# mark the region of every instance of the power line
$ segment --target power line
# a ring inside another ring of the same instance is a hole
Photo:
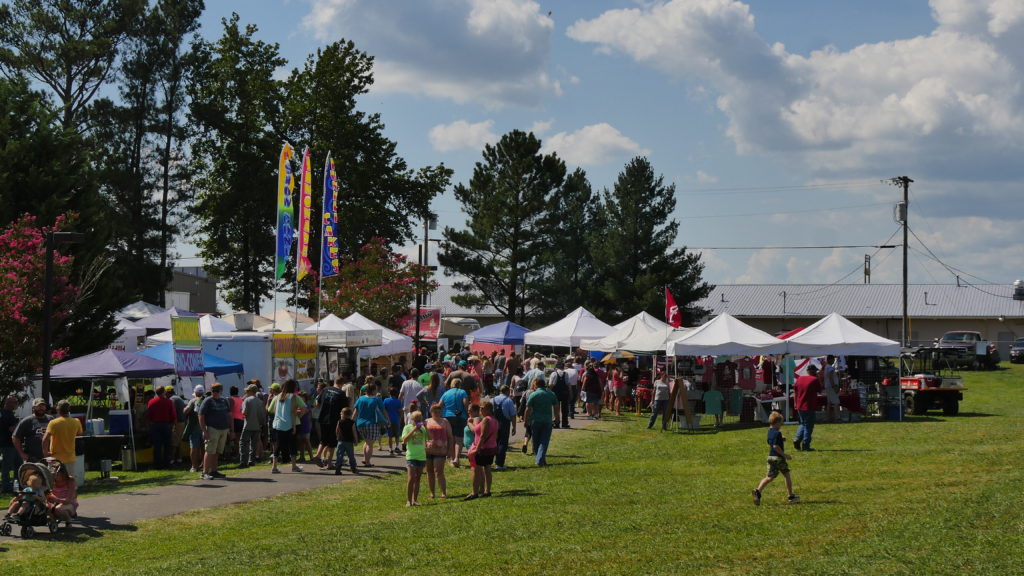
[[[875,180],[859,181],[828,183],[804,185],[758,187],[709,188],[698,188],[685,190],[679,193],[682,196],[693,196],[737,194],[768,192],[807,191],[813,191],[827,189],[851,189],[873,187],[879,185]]]
[[[859,264],[848,273],[839,279],[827,285],[805,292],[790,294],[790,296],[801,296],[814,293],[823,290],[827,289],[841,283],[842,281],[863,269],[863,264]],[[881,244],[872,255],[872,258],[882,250],[881,246],[886,246],[899,232],[901,228],[899,226],[890,236],[890,237]]]
[[[893,245],[830,245],[808,246],[749,246],[743,247],[739,246],[725,247],[684,247],[689,250],[791,250],[814,249],[839,249],[862,248],[875,248],[880,249],[895,248],[899,246],[897,243]]]
[[[738,214],[734,213],[709,215],[687,216],[682,216],[677,219],[683,220],[689,220],[717,218],[732,218],[762,216],[782,216],[794,214],[828,212],[834,211],[891,205],[887,202],[876,203],[815,209],[801,210],[793,210],[782,212],[767,212]]]
[[[981,288],[966,280],[956,273],[957,269],[950,266],[945,263],[934,254],[912,230],[910,230],[911,235],[921,244],[932,258],[947,270],[947,271],[957,279],[958,285],[962,283],[963,285],[974,289],[982,293],[995,297],[1004,299],[1013,300],[1013,297],[994,293]],[[984,281],[984,280],[968,273],[967,275]]]

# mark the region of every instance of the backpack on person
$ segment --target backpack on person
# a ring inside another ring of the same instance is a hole
[[[551,391],[555,394],[559,401],[563,401],[567,399],[569,394],[569,390],[567,376],[564,371],[556,371],[553,380],[551,387]]]

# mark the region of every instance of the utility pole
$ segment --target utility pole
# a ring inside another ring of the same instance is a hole
[[[909,204],[909,184],[914,181],[906,176],[890,178],[889,182],[893,185],[901,186],[903,191],[903,203],[897,207],[897,218],[903,227],[903,259],[902,282],[902,336],[901,347],[908,348],[909,340],[908,330],[909,326],[908,311],[908,226]]]

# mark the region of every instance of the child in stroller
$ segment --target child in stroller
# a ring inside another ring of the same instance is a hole
[[[52,534],[58,532],[58,509],[70,503],[56,496],[51,491],[55,483],[55,473],[66,475],[60,460],[49,458],[43,463],[28,462],[23,464],[18,471],[19,481],[24,488],[11,502],[7,514],[0,524],[0,536],[11,536],[13,523],[21,526],[21,537],[30,539],[35,533],[34,527],[47,526]]]

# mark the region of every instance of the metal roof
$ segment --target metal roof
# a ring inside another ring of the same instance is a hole
[[[454,303],[451,298],[461,293],[451,285],[445,284],[441,284],[438,289],[429,295],[424,306],[431,308],[440,308],[442,316],[447,317],[490,317],[499,318],[502,316],[493,306],[486,306],[479,310],[462,306]],[[414,301],[410,306],[415,306]]]
[[[894,318],[902,316],[902,284],[734,284],[716,286],[708,297],[695,304],[710,311],[712,316],[724,312],[739,317],[758,318],[797,317],[820,318],[834,311],[848,318]],[[919,318],[1024,318],[1024,301],[1012,299],[1014,289],[1012,285],[964,285],[914,284],[908,286],[908,315]]]

